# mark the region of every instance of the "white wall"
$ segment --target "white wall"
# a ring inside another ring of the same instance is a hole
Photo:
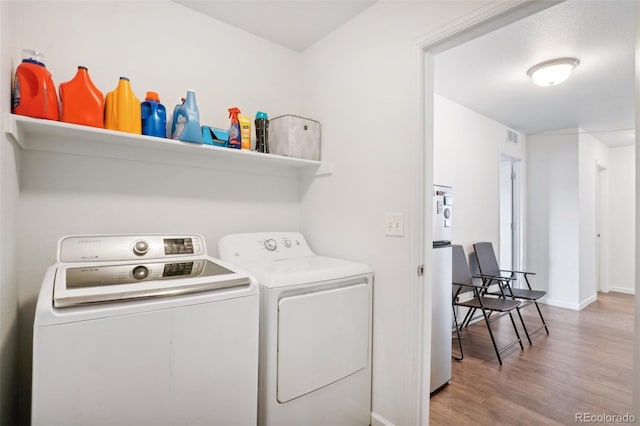
[[[632,162],[633,147],[611,149],[590,134],[578,129],[563,129],[545,134],[529,136],[528,152],[529,166],[528,232],[527,247],[529,268],[539,272],[539,281],[548,283],[548,294],[544,301],[550,304],[580,310],[597,299],[598,279],[602,277],[604,287],[615,291],[632,292],[631,284],[634,274],[632,233],[635,229],[633,219],[635,208],[634,186],[629,181],[636,171]],[[601,190],[601,203],[605,206],[600,213],[601,243],[599,257],[604,260],[599,264],[597,248],[597,209],[598,179],[602,179]],[[598,176],[598,169],[606,170]],[[615,284],[619,280],[625,284]],[[599,271],[600,264],[604,270]]]
[[[635,218],[636,212],[636,187],[634,178],[636,173],[635,152],[635,146],[609,148],[609,166],[608,170],[609,182],[609,244],[610,262],[608,287],[610,291],[615,291],[635,294],[635,251],[634,238],[636,230]]]
[[[579,173],[579,221],[579,288],[578,301],[580,310],[597,299],[598,271],[596,226],[597,208],[596,198],[598,181],[597,177],[598,167],[608,169],[608,147],[590,134],[585,133],[579,128],[578,140],[579,148]],[[608,255],[607,245],[603,244],[600,256],[607,259]],[[602,217],[603,225],[607,230],[606,217]],[[606,202],[607,194],[600,194],[605,198],[601,201]]]
[[[524,160],[526,153],[526,135],[518,134],[519,141],[517,145],[506,142],[507,127],[437,94],[435,98],[434,153],[434,183],[453,186],[454,194],[454,216],[453,243],[463,245],[467,255],[473,252],[473,244],[482,241],[492,242],[497,256],[500,256],[500,168],[501,154]],[[436,56],[436,74],[438,72]]]
[[[578,173],[579,158],[577,129],[568,129],[551,134],[529,135],[527,142],[527,236],[525,240],[526,265],[529,270],[537,271],[536,282],[539,288],[547,290],[546,303],[578,310],[579,290],[579,195]]]
[[[322,158],[335,172],[330,176],[313,180],[304,194],[302,208],[302,228],[315,250],[321,253],[362,261],[372,266],[375,273],[374,308],[373,396],[373,425],[388,422],[398,425],[415,424],[419,401],[415,397],[418,387],[416,373],[419,362],[416,342],[418,317],[415,301],[420,293],[416,270],[419,260],[415,250],[420,241],[416,212],[419,202],[414,193],[418,180],[412,165],[420,163],[414,148],[423,143],[418,137],[418,70],[423,59],[417,48],[421,37],[460,17],[486,5],[481,2],[378,2],[304,52],[304,111],[322,123]],[[384,237],[384,213],[405,213],[405,238]],[[432,182],[429,156],[427,160],[427,192]],[[424,285],[430,285],[427,272]]]
[[[210,253],[217,255],[217,239],[227,233],[266,230],[300,230],[300,181],[296,179],[232,172],[28,151],[23,153],[18,235],[20,243],[17,262],[20,310],[19,386],[21,423],[27,423],[29,408],[32,323],[37,292],[46,267],[54,262],[57,239],[67,234],[101,233],[198,232],[204,234]],[[156,2],[17,2],[9,19],[30,25],[16,25],[14,33],[16,48],[34,48],[45,52],[47,65],[57,84],[72,78],[78,65],[86,65],[96,85],[104,92],[114,89],[120,75],[128,76],[137,95],[142,98],[147,90],[157,91],[169,111],[188,88],[196,89],[202,123],[227,127],[227,108],[237,105],[251,116],[259,109],[274,115],[300,112],[301,86],[301,55],[288,50],[168,1]]]
[[[16,368],[17,358],[18,322],[18,286],[16,275],[15,255],[16,251],[16,212],[18,204],[18,171],[15,165],[20,161],[15,157],[20,154],[8,140],[3,130],[0,134],[0,424],[5,425],[15,424],[15,409],[17,401],[17,373]],[[11,2],[0,2],[0,73],[0,116],[10,111],[10,78],[13,67],[10,53],[13,49],[14,38],[11,30],[14,25]]]

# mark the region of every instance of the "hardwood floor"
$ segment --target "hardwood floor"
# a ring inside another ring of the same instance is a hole
[[[432,396],[430,403],[430,425],[557,425],[576,424],[576,413],[623,415],[629,413],[631,402],[634,296],[617,293],[598,293],[598,299],[580,312],[541,304],[550,334],[540,331],[531,336],[533,345],[529,346],[522,332],[524,351],[517,345],[502,354],[503,366],[499,365],[484,322],[477,322],[463,332],[464,360],[452,362],[452,382]],[[507,344],[514,336],[513,329],[508,318],[504,317],[492,323],[500,341]],[[534,330],[539,322],[534,305],[522,310],[527,327]],[[457,340],[452,340],[453,351],[457,354]],[[519,319],[514,315],[520,331]]]

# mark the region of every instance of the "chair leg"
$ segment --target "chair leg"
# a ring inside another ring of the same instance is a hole
[[[517,339],[521,348],[521,350],[524,350],[524,346],[523,346],[521,338],[518,331],[513,317],[511,312],[509,312],[509,316],[513,326]]]
[[[458,361],[462,361],[464,356],[462,347],[460,331],[457,320],[457,317],[454,306],[452,306],[454,322],[455,328],[456,328],[457,338],[459,344],[460,356],[458,357],[452,353],[452,358]]]
[[[487,328],[489,332],[492,343],[497,357],[500,365],[502,365],[502,360],[500,354],[500,352],[495,341],[495,340],[490,324],[490,322],[486,313],[484,309],[481,309]]]
[[[517,313],[518,315],[524,330],[526,336],[530,346],[531,344],[532,346],[532,342],[526,326],[521,314],[520,309],[519,307],[516,307]]]
[[[544,318],[537,302],[538,301],[532,300],[535,305],[537,310],[543,326],[548,336],[549,332],[549,331],[547,327],[546,322]],[[528,279],[527,274],[524,274],[525,281],[530,291],[532,288],[530,284]]]
[[[468,308],[467,312],[461,324],[460,329],[464,328],[468,326],[471,319],[477,308]]]
[[[534,303],[535,305],[541,320],[547,335],[549,334],[549,330],[548,330],[546,322],[544,318],[537,302],[535,300]]]

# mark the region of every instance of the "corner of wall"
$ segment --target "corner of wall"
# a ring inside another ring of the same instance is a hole
[[[634,349],[634,361],[633,370],[634,374],[632,398],[632,412],[638,417],[640,417],[640,373],[640,333],[640,298],[635,297],[635,326]],[[635,73],[635,105],[636,127],[635,131],[636,137],[636,142],[640,140],[640,109],[637,105],[640,103],[640,31],[636,31],[636,38]],[[640,227],[636,227],[636,242],[635,265],[640,264]],[[636,198],[640,198],[640,173],[636,173]],[[635,285],[636,293],[640,292],[640,282],[639,275],[636,269],[635,280]],[[640,164],[640,150],[636,149],[635,159],[636,169]],[[636,27],[640,26],[640,8],[638,8],[636,19]],[[635,211],[636,223],[640,222],[640,208]]]
[[[11,17],[13,2],[0,2],[0,425],[17,424],[17,407],[19,395],[17,391],[18,335],[18,292],[15,257],[16,247],[16,224],[19,188],[18,183],[18,168],[19,154],[6,135],[4,129],[4,115],[10,113],[10,81],[13,68],[13,56],[15,45],[13,33],[13,23]]]

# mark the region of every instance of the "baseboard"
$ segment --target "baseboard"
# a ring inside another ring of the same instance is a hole
[[[546,297],[538,301],[542,303],[553,306],[570,309],[575,310],[580,310],[580,306],[576,303],[572,303],[561,300],[551,299]]]
[[[635,295],[635,289],[633,288],[619,287],[612,286],[608,286],[608,291],[613,292],[628,294]]]
[[[588,306],[590,304],[596,301],[597,299],[597,294],[594,294],[594,295],[581,302],[579,305],[579,310],[581,310]]]
[[[371,426],[396,426],[391,422],[387,420],[387,419],[377,413],[373,412],[371,414]]]

